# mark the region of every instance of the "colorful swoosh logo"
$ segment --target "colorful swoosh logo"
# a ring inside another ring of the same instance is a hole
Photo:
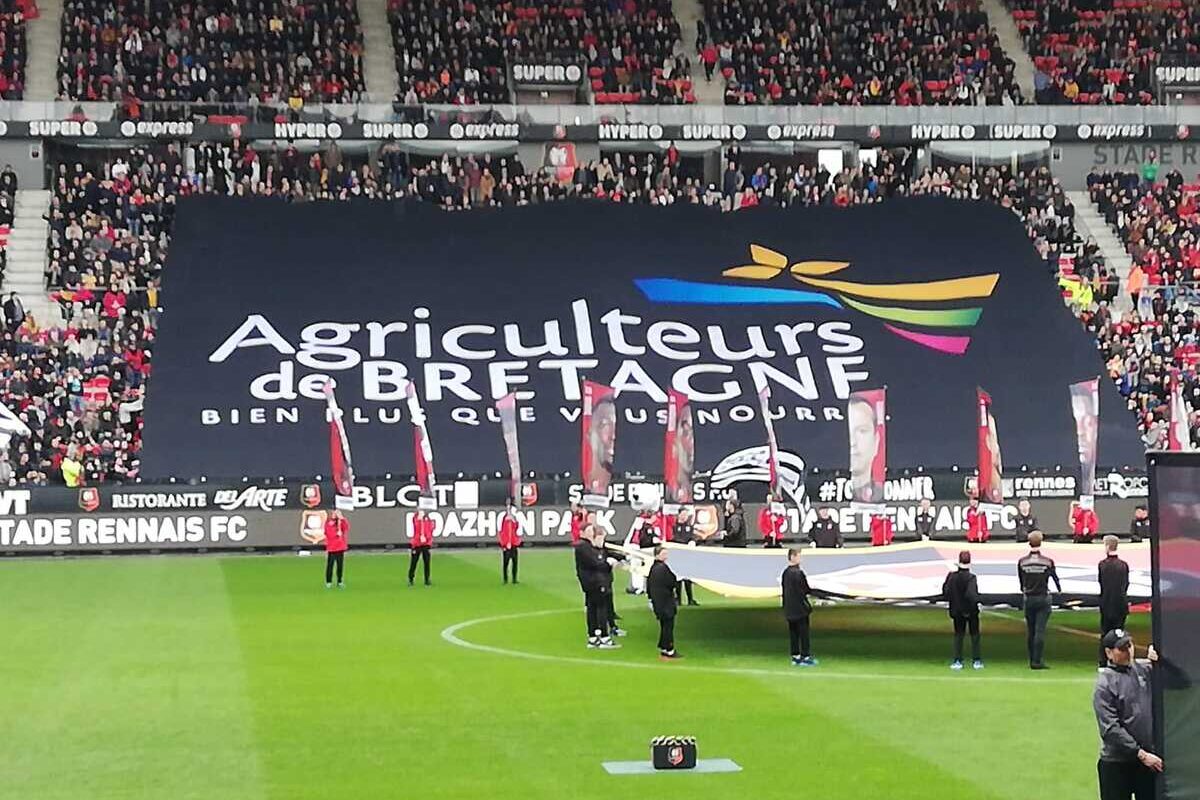
[[[702,305],[823,305],[835,308],[847,308],[883,321],[886,330],[924,347],[948,354],[963,355],[970,342],[969,329],[978,324],[983,308],[976,304],[962,306],[963,301],[982,301],[992,295],[1000,277],[998,273],[922,282],[875,284],[825,278],[849,267],[850,262],[828,261],[803,261],[790,264],[786,255],[753,243],[749,248],[753,263],[723,270],[723,277],[749,281],[770,281],[787,271],[793,279],[810,288],[802,289],[740,284],[714,283],[668,278],[636,278],[634,283],[647,299],[655,303]]]

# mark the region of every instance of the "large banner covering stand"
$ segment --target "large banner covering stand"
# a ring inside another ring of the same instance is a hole
[[[359,476],[409,470],[394,444],[411,420],[404,387],[413,383],[443,473],[493,474],[505,466],[501,440],[495,401],[516,392],[522,468],[538,474],[576,473],[585,378],[615,392],[611,430],[622,430],[618,472],[659,474],[668,391],[686,393],[699,442],[697,474],[763,446],[764,422],[757,394],[766,387],[783,483],[798,462],[823,472],[845,468],[848,445],[847,403],[853,393],[887,385],[887,462],[896,467],[946,468],[976,463],[975,387],[986,385],[1005,422],[1005,456],[1013,463],[1051,469],[1077,461],[1067,385],[1093,377],[1103,368],[1092,339],[1046,279],[1019,219],[1000,207],[934,198],[914,198],[859,208],[751,209],[733,215],[689,205],[652,209],[565,202],[454,216],[422,204],[370,202],[328,206],[289,205],[262,198],[192,197],[180,201],[164,289],[171,299],[156,342],[156,371],[148,383],[142,473],[148,481],[204,475],[211,481],[281,473],[303,480],[325,473],[324,455],[310,445],[326,432],[318,387],[334,377]],[[1136,425],[1110,381],[1098,388],[1113,411],[1099,426],[1098,446],[1108,464],[1141,464],[1143,452]],[[296,274],[324,275],[333,263],[338,275],[315,293],[293,279]]]

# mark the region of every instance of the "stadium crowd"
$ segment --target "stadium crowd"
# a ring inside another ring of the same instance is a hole
[[[26,55],[26,10],[32,4],[16,0],[0,0],[0,98],[7,100],[21,100],[24,94]]]
[[[143,388],[151,368],[160,281],[177,200],[191,194],[264,195],[291,202],[372,198],[429,202],[453,211],[578,199],[651,205],[693,203],[735,212],[758,206],[860,205],[903,196],[941,196],[995,203],[1019,215],[1046,265],[1048,280],[1068,264],[1070,273],[1089,287],[1088,300],[1075,305],[1109,360],[1110,371],[1151,436],[1159,435],[1166,407],[1160,379],[1171,367],[1185,370],[1193,404],[1200,407],[1196,318],[1178,291],[1144,292],[1133,315],[1115,313],[1116,286],[1094,242],[1080,241],[1070,200],[1046,167],[970,166],[938,163],[919,170],[912,149],[879,150],[861,165],[832,172],[798,158],[772,160],[731,147],[723,152],[726,167],[719,181],[705,182],[700,160],[683,157],[672,147],[656,153],[608,151],[572,170],[526,166],[515,155],[415,156],[390,143],[373,155],[332,144],[304,152],[293,146],[257,146],[238,142],[142,147],[121,151],[77,151],[55,163],[49,223],[47,283],[62,307],[65,327],[44,327],[31,315],[9,316],[3,346],[2,399],[34,432],[31,439],[12,438],[12,479],[33,484],[62,479],[64,461],[88,483],[137,477]],[[1196,245],[1194,193],[1174,173],[1157,185],[1129,175],[1094,175],[1092,191],[1112,223],[1124,232],[1149,285],[1172,285],[1200,278],[1200,249]]]
[[[731,105],[756,104],[935,105],[1012,104],[1022,101],[1011,60],[1003,52],[995,32],[976,0],[891,0],[887,2],[847,3],[830,0],[703,0],[705,19],[695,43],[708,80],[716,73],[726,81],[725,102]]]
[[[583,63],[597,103],[692,103],[690,68],[680,40],[680,27],[673,14],[670,0],[558,0],[534,5],[482,0],[391,0],[389,7],[401,99],[405,104],[430,103],[476,104],[509,102],[507,63]]]
[[[1118,231],[1134,262],[1126,288],[1133,307],[1126,313],[1115,313],[1109,306],[1100,306],[1085,319],[1097,336],[1111,375],[1127,399],[1130,410],[1138,416],[1148,444],[1165,447],[1169,414],[1169,377],[1179,378],[1190,417],[1189,428],[1192,441],[1200,444],[1200,376],[1196,373],[1200,357],[1200,325],[1195,312],[1200,270],[1200,219],[1197,215],[1200,184],[1188,184],[1177,170],[1158,180],[1147,180],[1148,169],[1141,172],[1098,173],[1090,177],[1090,193],[1111,226]]]
[[[152,0],[134,4],[117,4],[96,0],[64,0],[59,71],[59,97],[80,100],[111,100],[125,103],[131,116],[137,116],[137,103],[151,101],[255,102],[298,105],[305,101],[352,102],[364,89],[362,70],[362,32],[354,0],[202,0],[186,3]]]
[[[1014,19],[1024,36],[1026,47],[1037,69],[1035,77],[1036,102],[1046,104],[1148,104],[1156,102],[1155,71],[1157,66],[1194,63],[1200,50],[1200,6],[1186,0],[1076,0],[1067,4],[1056,0],[1008,0]]]

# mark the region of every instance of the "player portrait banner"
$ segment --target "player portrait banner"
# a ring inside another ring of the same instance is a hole
[[[324,393],[329,421],[329,432],[331,472],[335,493],[335,507],[340,510],[350,510],[354,508],[354,476],[349,442],[344,425],[344,415],[337,402],[332,381],[325,383]]]
[[[521,467],[517,427],[516,393],[510,393],[496,402],[495,406],[500,419],[503,439],[505,444],[510,474],[510,485],[509,496],[515,504],[521,504]]]
[[[1168,451],[1189,451],[1193,449],[1191,442],[1189,417],[1185,401],[1183,397],[1182,383],[1177,373],[1170,378],[1168,441]]]
[[[760,413],[764,422],[768,445],[768,460],[769,488],[772,496],[778,497],[780,472],[779,463],[779,449],[772,419],[769,408],[770,388],[765,386],[759,392]]]
[[[1003,503],[1002,460],[996,421],[992,411],[992,400],[989,394],[981,389],[977,389],[978,430],[977,439],[977,462],[979,475],[977,481],[977,495],[981,504],[998,506]]]
[[[311,447],[327,431],[320,386],[334,378],[360,480],[410,468],[396,454],[397,435],[407,434],[405,383],[415,383],[440,472],[476,477],[497,471],[500,421],[494,403],[517,391],[523,469],[578,476],[582,378],[612,387],[620,399],[621,470],[661,476],[665,406],[671,389],[688,396],[702,447],[697,451],[696,476],[765,448],[758,392],[768,386],[783,492],[787,492],[789,456],[822,473],[846,469],[846,407],[851,393],[886,386],[890,426],[887,459],[893,469],[975,464],[975,387],[986,386],[1005,421],[1004,456],[1034,469],[1074,463],[1076,443],[1062,398],[1065,386],[1103,373],[1094,337],[1064,305],[1056,285],[1042,273],[1023,227],[1002,207],[942,198],[906,198],[851,208],[749,209],[733,215],[686,204],[650,209],[618,204],[551,203],[452,215],[424,203],[363,201],[352,206],[284,203],[274,199],[203,196],[179,201],[164,289],[171,301],[156,338],[154,379],[147,384],[142,480],[207,476],[209,480],[288,476],[304,482],[328,471],[324,449]],[[1112,381],[1101,381],[1102,404],[1115,410],[1098,432],[1104,467],[1139,465],[1145,457],[1137,426]],[[296,274],[322,280],[320,292]]]
[[[1091,507],[1095,492],[1095,478],[1097,461],[1099,421],[1099,378],[1071,384],[1070,389],[1071,405],[1075,423],[1080,470],[1079,497],[1081,504],[1085,507]]]
[[[582,501],[585,506],[595,508],[607,508],[609,504],[608,490],[612,479],[615,453],[617,415],[614,388],[590,381],[584,381],[582,388],[581,427],[582,431],[581,452],[581,477],[583,485]]]
[[[437,506],[433,487],[434,481],[433,451],[426,423],[426,416],[421,406],[414,384],[410,380],[405,387],[407,403],[413,430],[415,473],[420,492],[419,507],[428,510],[434,510]]]
[[[884,509],[887,460],[886,447],[886,388],[851,393],[847,406],[849,441],[850,485],[852,507],[881,514]]]
[[[695,457],[694,448],[694,421],[688,395],[671,389],[667,397],[667,417],[664,451],[665,497],[664,513],[675,513],[680,505],[687,505],[693,503],[693,478]]]

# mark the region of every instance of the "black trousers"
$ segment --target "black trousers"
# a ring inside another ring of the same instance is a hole
[[[686,593],[688,603],[694,603],[693,586],[691,579],[684,579],[676,583],[675,591],[675,595],[677,603],[682,601],[683,594]]]
[[[977,661],[981,660],[981,643],[979,614],[977,613],[967,617],[953,617],[954,633],[954,660],[961,661],[965,634],[969,631],[971,637],[972,653],[972,658]]]
[[[1027,647],[1030,665],[1039,665],[1043,663],[1046,630],[1051,611],[1051,605],[1049,597],[1045,595],[1024,597],[1024,612],[1027,629]]]
[[[1119,762],[1099,760],[1098,765],[1100,800],[1154,800],[1156,784],[1156,773],[1137,761]]]
[[[661,652],[670,652],[674,650],[674,636],[675,614],[667,616],[657,616],[660,627],[660,633],[658,641],[658,647]]]
[[[585,597],[588,632],[589,638],[610,636],[611,620],[610,616],[611,598],[611,591],[606,587],[598,587],[585,590]]]
[[[1128,614],[1109,615],[1102,611],[1100,621],[1100,627],[1101,639],[1108,631],[1120,628],[1124,628]],[[1098,651],[1098,662],[1099,666],[1106,666],[1107,662],[1107,658],[1102,639]]]
[[[515,547],[502,550],[502,572],[504,581],[507,582],[509,578],[509,570],[511,564],[512,581],[517,583],[519,549]]]
[[[611,628],[620,628],[616,623],[620,618],[615,609],[614,600],[614,596],[611,584],[609,584],[605,591],[608,622]]]
[[[811,657],[810,630],[810,620],[808,616],[796,619],[788,619],[790,642],[790,652],[792,656]]]
[[[429,546],[411,547],[410,563],[408,573],[408,582],[412,584],[416,571],[418,560],[423,561],[423,566],[424,582],[428,585],[430,582],[430,562],[431,558]]]
[[[327,556],[325,570],[325,581],[327,584],[332,582],[334,567],[336,563],[336,572],[338,584],[343,582],[344,559],[344,551],[338,552],[327,552]]]

